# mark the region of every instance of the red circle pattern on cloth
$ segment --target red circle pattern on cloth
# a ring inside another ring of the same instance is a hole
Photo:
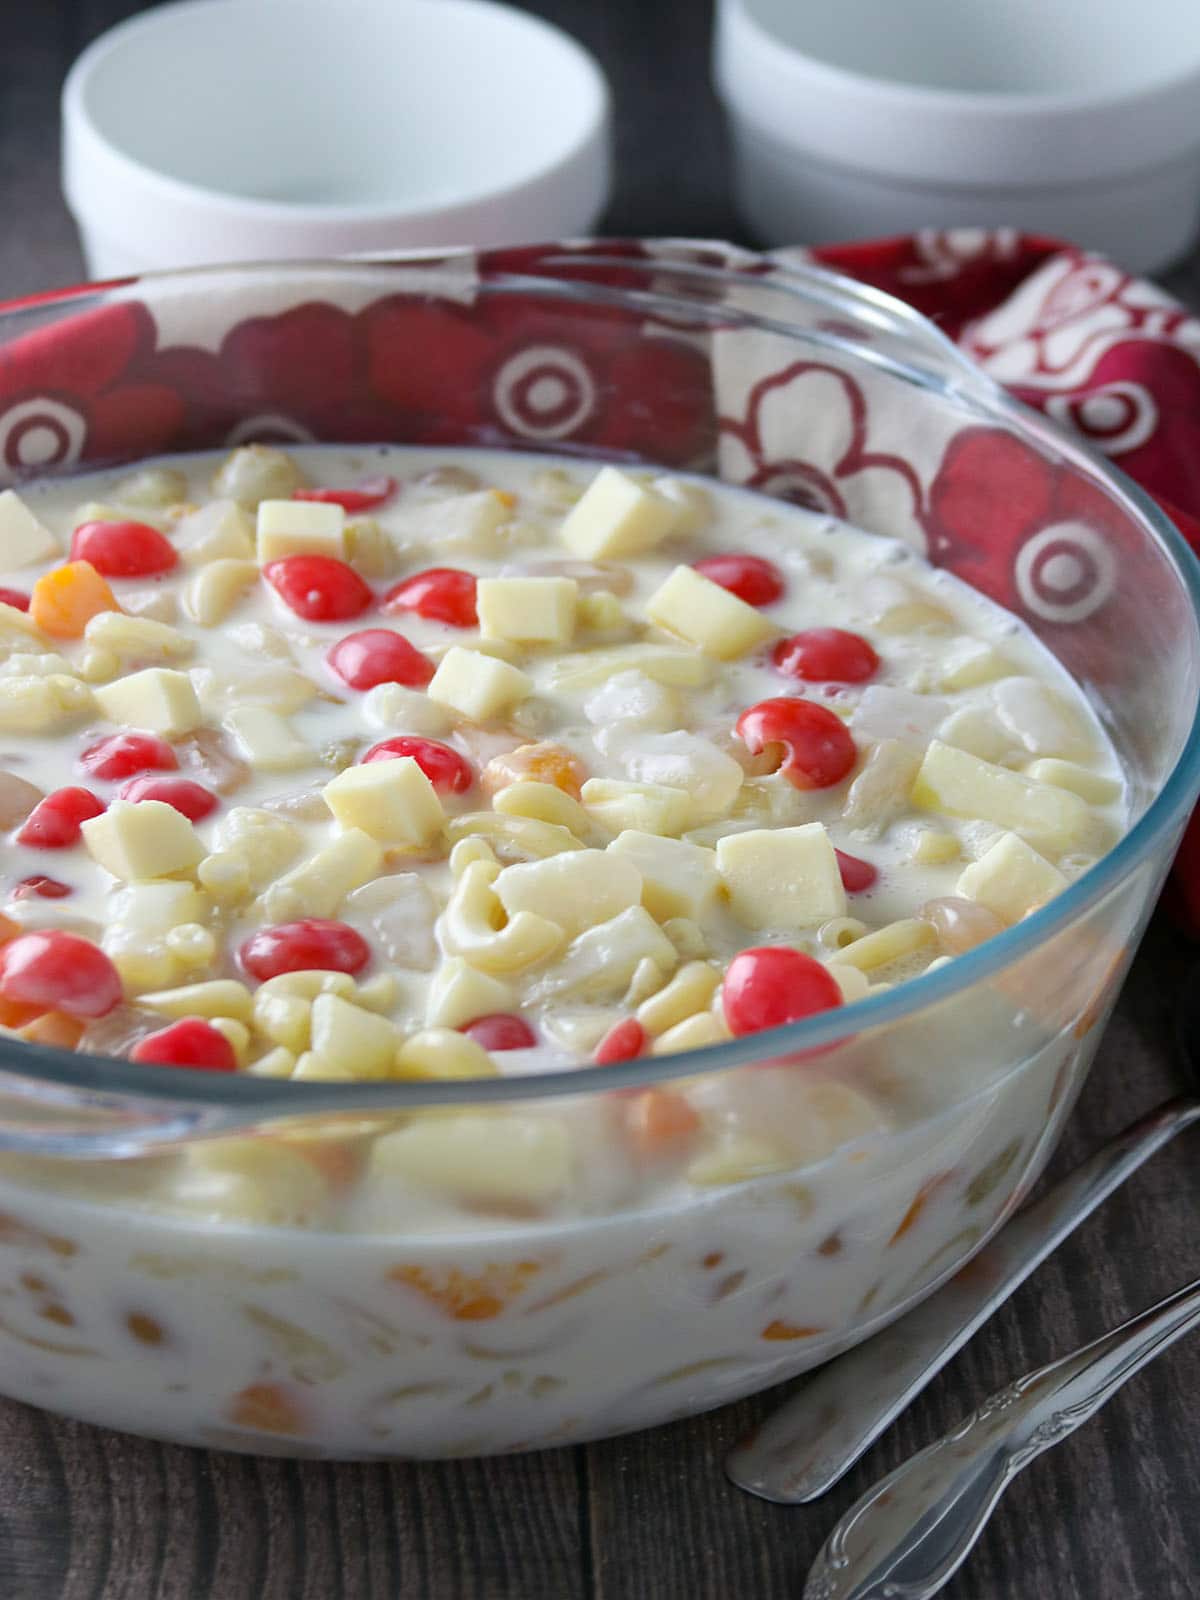
[[[1129,577],[1122,511],[1102,493],[1001,427],[951,425],[914,439],[900,407],[890,408],[834,359],[799,359],[777,335],[741,332],[718,317],[722,270],[749,281],[813,261],[900,298],[931,319],[992,381],[1081,436],[1150,493],[1195,546],[1200,546],[1200,320],[1161,290],[1074,246],[1004,230],[960,229],[765,256],[724,245],[665,240],[552,243],[391,263],[376,298],[335,305],[336,278],[296,278],[290,306],[284,278],[240,274],[226,296],[166,297],[163,326],[130,280],[95,291],[95,301],[11,339],[0,351],[0,484],[79,463],[141,459],[162,452],[258,442],[397,440],[432,445],[497,444],[650,458],[665,466],[719,471],[722,477],[869,525],[869,499],[887,495],[891,530],[1029,622],[1072,671],[1103,685],[1106,650],[1128,648],[1122,577]],[[668,294],[685,287],[697,311],[567,302],[536,292],[539,276]],[[1189,927],[1200,932],[1200,828],[1193,822],[1177,862],[1175,901]],[[929,336],[922,357],[929,366],[955,359]],[[1103,621],[1084,647],[1071,629],[1091,617]],[[430,266],[445,270],[446,295],[429,292]],[[505,293],[474,295],[472,287],[502,279]],[[811,436],[794,423],[803,414],[821,417]],[[49,317],[63,294],[35,297]],[[399,289],[407,270],[415,274],[412,294]]]

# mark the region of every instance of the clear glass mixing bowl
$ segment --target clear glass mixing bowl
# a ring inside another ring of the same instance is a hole
[[[0,1045],[0,1391],[95,1422],[186,1442],[339,1457],[445,1455],[531,1448],[650,1425],[785,1379],[867,1335],[961,1266],[1034,1181],[1054,1146],[1199,787],[1197,566],[1166,519],[1137,489],[1046,421],[1011,402],[927,323],[887,297],[811,267],[785,267],[719,246],[659,242],[193,271],[54,294],[0,309],[0,472],[6,481],[252,439],[492,445],[684,467],[838,512],[872,532],[908,540],[1020,615],[1083,685],[1127,768],[1135,820],[1121,843],[1045,909],[949,966],[847,1009],[702,1052],[540,1077],[452,1083],[298,1084],[143,1067],[4,1040]],[[583,1167],[627,1091],[680,1078],[702,1081],[709,1106],[750,1105],[769,1138],[731,1143],[710,1171],[651,1206],[618,1186],[586,1185],[570,1212],[510,1199],[431,1224],[398,1208],[373,1151],[381,1132],[454,1116],[483,1117],[498,1150],[555,1126]],[[860,1088],[887,1112],[885,1130],[839,1121],[838,1085]]]

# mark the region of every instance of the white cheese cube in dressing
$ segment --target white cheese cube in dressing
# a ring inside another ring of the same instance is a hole
[[[1079,845],[1088,836],[1092,818],[1087,805],[1078,795],[1051,785],[1038,783],[1008,769],[997,766],[936,740],[930,743],[910,794],[914,806],[956,817],[989,822],[1019,834],[1038,849],[1052,855],[1060,855]]]
[[[511,1011],[515,1003],[514,991],[508,984],[473,967],[463,957],[451,956],[442,962],[429,985],[426,997],[425,1021],[427,1026],[457,1029],[481,1016]]]
[[[0,571],[11,571],[39,562],[45,561],[59,554],[59,545],[53,534],[38,519],[12,489],[0,492]]]
[[[233,708],[223,719],[223,725],[233,737],[240,755],[256,769],[264,771],[286,771],[313,765],[318,761],[316,752],[295,734],[286,718],[267,706],[247,704]]]
[[[406,756],[347,768],[323,788],[322,794],[335,818],[344,827],[357,828],[386,845],[420,849],[440,834],[446,816],[433,785],[415,760]]]
[[[566,644],[575,632],[578,603],[578,585],[574,579],[563,577],[498,577],[479,579],[477,586],[477,608],[482,638],[541,644]]]
[[[196,865],[206,852],[190,821],[171,806],[159,801],[127,802],[115,799],[104,813],[81,824],[84,845],[98,864],[120,880],[140,880],[160,878],[187,871]]]
[[[510,918],[522,911],[535,913],[558,925],[570,939],[595,923],[607,921],[622,911],[641,902],[642,878],[634,862],[625,854],[613,856],[606,851],[587,849],[506,867],[495,880],[492,888]]]
[[[331,502],[284,500],[264,500],[257,506],[256,555],[260,564],[294,555],[320,555],[343,560],[346,554],[345,511],[341,505]]]
[[[528,697],[534,684],[527,674],[507,662],[454,645],[443,657],[427,689],[429,698],[476,722],[492,718]]]
[[[160,734],[170,738],[189,733],[203,722],[201,709],[190,678],[182,671],[164,668],[147,668],[95,689],[95,702],[105,717],[123,725]]]
[[[603,467],[561,524],[560,537],[572,554],[586,560],[603,560],[640,553],[657,545],[679,526],[686,512],[680,504],[643,486],[618,468],[609,466]]]
[[[695,645],[708,655],[724,660],[740,657],[761,644],[777,630],[774,624],[759,611],[691,567],[679,565],[646,601],[646,615],[652,622]]]
[[[397,1030],[390,1021],[363,1009],[332,993],[320,993],[313,1000],[310,1013],[311,1049],[323,1059],[343,1069],[355,1079],[373,1079],[385,1077],[392,1067],[400,1040]]]
[[[747,927],[801,928],[845,914],[846,900],[835,852],[823,824],[817,822],[789,828],[752,830],[725,836],[716,845],[717,867],[729,893],[734,913]]]
[[[1067,887],[1068,880],[1062,873],[1016,834],[1009,832],[997,839],[979,859],[967,866],[960,876],[955,891],[957,895],[983,904],[1008,923],[1015,923],[1031,910],[1052,898]]]
[[[681,832],[688,824],[692,809],[690,797],[685,790],[668,786],[611,779],[596,778],[585,780],[581,792],[582,804],[589,814],[605,826],[615,830],[631,829],[650,834],[672,835]]]
[[[720,886],[715,851],[682,840],[658,837],[648,832],[630,829],[622,832],[608,848],[607,854],[628,857],[642,875],[642,902],[652,916],[662,921],[681,917],[701,922],[715,906]]]

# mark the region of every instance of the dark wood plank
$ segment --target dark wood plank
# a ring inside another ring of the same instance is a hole
[[[776,1392],[676,1426],[587,1448],[490,1462],[364,1466],[260,1460],[167,1447],[52,1418],[28,1407],[0,1401],[0,1595],[6,1600],[568,1600],[770,1600],[798,1595],[810,1558],[837,1514],[876,1476],[1020,1370],[1094,1336],[1192,1273],[1191,1225],[1200,1199],[1200,1171],[1189,1139],[1163,1154],[1059,1252],[828,1502],[797,1512],[765,1506],[727,1487],[720,1470],[724,1449],[780,1398]],[[1034,1467],[1014,1488],[969,1565],[946,1593],[961,1600],[1180,1600],[1200,1592],[1200,1532],[1194,1510],[1200,1447],[1187,1415],[1200,1389],[1200,1346],[1186,1342],[1131,1383],[1097,1421]],[[729,198],[724,134],[707,78],[709,0],[527,0],[527,8],[564,25],[596,52],[614,87],[618,175],[607,231],[743,237]],[[0,62],[0,298],[78,280],[82,270],[73,228],[58,195],[57,94],[68,63],[89,38],[144,6],[132,0],[39,0],[10,21]],[[1164,924],[1156,924],[1129,984],[1054,1167],[1059,1172],[1169,1091],[1176,1076],[1168,1045],[1173,999],[1192,956]],[[1173,291],[1200,303],[1200,256],[1167,279]]]

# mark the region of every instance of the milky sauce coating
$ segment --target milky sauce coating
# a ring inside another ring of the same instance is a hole
[[[0,885],[0,1021],[9,1035],[137,1062],[304,1081],[487,1079],[670,1055],[855,1002],[964,954],[1060,892],[1121,835],[1127,807],[1119,764],[1081,693],[1017,621],[899,545],[812,513],[699,480],[502,452],[253,447],[23,487],[0,505],[0,823],[9,835]],[[963,1261],[1038,1172],[1083,1078],[1133,924],[1118,904],[1101,929],[1068,929],[1068,946],[881,1031],[854,1025],[825,1051],[618,1091],[548,1096],[405,1116],[312,1120],[113,1162],[0,1156],[0,1390],[97,1421],[206,1445],[351,1456],[506,1451],[632,1428],[728,1399],[827,1359]]]

